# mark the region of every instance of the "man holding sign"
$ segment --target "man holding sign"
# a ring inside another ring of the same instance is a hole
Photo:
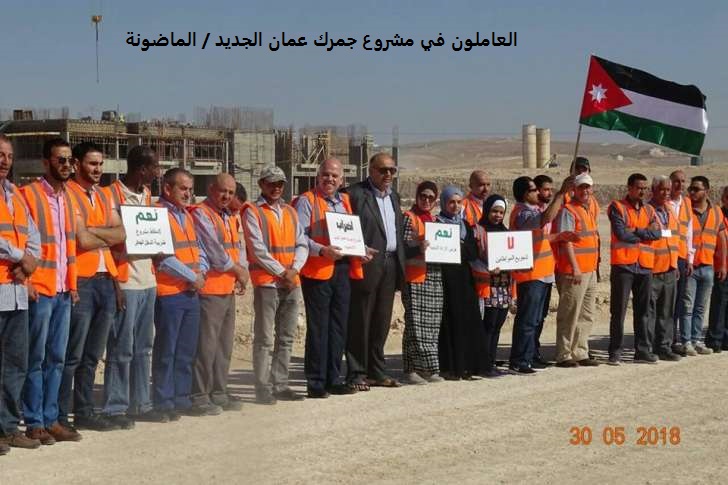
[[[126,244],[122,243],[111,248],[118,272],[117,300],[120,307],[109,335],[104,373],[104,405],[103,412],[109,419],[127,427],[131,426],[130,415],[145,420],[145,414],[152,410],[149,381],[153,340],[154,309],[157,283],[153,272],[151,255],[128,256],[126,249]],[[138,145],[129,150],[127,158],[127,173],[105,189],[116,205],[151,206],[151,193],[149,186],[159,175],[160,166],[156,152],[150,146]]]
[[[328,159],[319,166],[315,188],[301,195],[296,202],[296,209],[308,243],[309,256],[301,271],[302,289],[306,308],[307,324],[305,363],[308,396],[312,398],[326,398],[330,394],[349,394],[356,391],[345,386],[340,377],[341,362],[346,342],[346,329],[350,298],[350,279],[363,279],[363,272],[360,259],[356,257],[347,257],[341,252],[341,248],[330,244],[325,214],[329,212],[352,214],[349,196],[338,191],[343,179],[343,167],[338,159]]]

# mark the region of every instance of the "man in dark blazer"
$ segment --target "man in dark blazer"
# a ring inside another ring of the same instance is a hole
[[[396,164],[389,154],[377,153],[369,161],[369,176],[365,181],[357,183],[344,190],[349,195],[353,213],[360,217],[365,244],[376,252],[371,260],[364,267],[364,280],[352,280],[351,301],[349,317],[346,355],[347,365],[347,381],[351,388],[368,391],[369,386],[399,387],[399,383],[385,373],[384,347],[390,326],[395,290],[401,289],[404,276],[403,216],[400,205],[400,197],[392,188],[392,182],[397,170]]]

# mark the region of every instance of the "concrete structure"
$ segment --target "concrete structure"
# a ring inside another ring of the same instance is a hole
[[[536,131],[536,126],[532,124],[524,124],[522,131],[522,144],[523,168],[537,168]]]
[[[544,168],[549,161],[551,156],[550,129],[546,128],[537,128],[536,131],[537,168]]]

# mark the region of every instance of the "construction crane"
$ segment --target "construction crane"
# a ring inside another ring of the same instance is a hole
[[[93,24],[95,29],[96,53],[96,78],[97,84],[100,83],[99,66],[99,25],[103,19],[102,15],[92,15],[91,20]]]

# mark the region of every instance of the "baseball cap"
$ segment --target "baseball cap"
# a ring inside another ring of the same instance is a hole
[[[287,182],[287,179],[282,169],[276,166],[268,166],[263,168],[261,172],[258,180],[264,180],[268,182],[278,182],[280,181]]]
[[[591,186],[595,185],[594,184],[592,177],[587,173],[583,173],[575,177],[574,182],[574,186],[577,187],[581,185],[586,184]]]

